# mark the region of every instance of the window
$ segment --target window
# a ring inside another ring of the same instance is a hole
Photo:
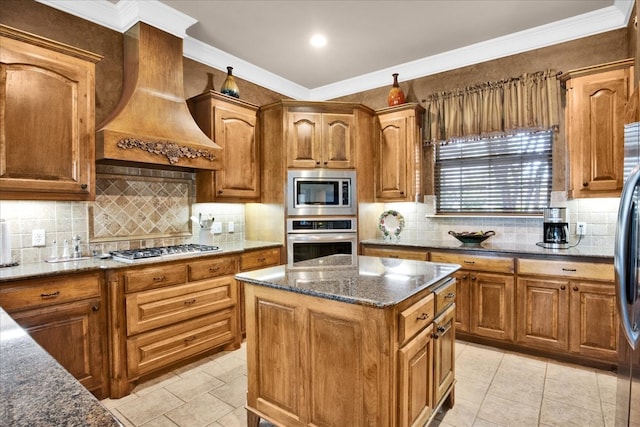
[[[527,214],[541,213],[543,209],[549,205],[552,182],[552,148],[553,132],[551,130],[472,140],[454,143],[437,145],[435,151],[435,173],[436,211],[443,214],[464,213],[484,213]]]

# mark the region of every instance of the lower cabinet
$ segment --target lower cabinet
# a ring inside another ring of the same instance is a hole
[[[457,280],[457,305],[460,318],[458,331],[471,334],[476,336],[509,342],[513,341],[515,325],[515,304],[514,259],[509,257],[485,256],[461,253],[430,252],[431,261],[459,264],[463,268],[453,275]]]
[[[519,262],[517,342],[547,350],[558,350],[579,356],[602,361],[615,362],[617,358],[618,336],[618,319],[614,281],[613,265],[583,262],[520,259]]]
[[[111,398],[119,398],[129,393],[137,381],[143,376],[159,372],[195,356],[220,349],[236,349],[241,344],[238,285],[234,277],[238,264],[238,256],[220,256],[177,261],[110,271],[108,281],[111,308],[110,325],[110,337],[112,350],[111,373]]]
[[[21,280],[0,285],[0,304],[20,326],[24,328],[33,338],[40,345],[68,371],[78,379],[81,384],[100,399],[108,396],[107,356],[106,327],[106,312],[102,297],[104,280],[101,273],[93,273],[50,277],[46,279]]]
[[[453,384],[455,376],[455,324],[456,304],[451,304],[447,309],[436,317],[433,322],[434,354],[434,402],[440,401]]]

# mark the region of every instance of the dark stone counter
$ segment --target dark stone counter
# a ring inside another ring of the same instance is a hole
[[[460,268],[460,265],[362,256],[357,257],[357,265],[353,265],[351,255],[334,255],[326,257],[319,258],[287,265],[283,265],[237,274],[235,278],[247,283],[276,288],[343,302],[380,307],[393,306],[424,289],[437,284]]]
[[[0,307],[0,424],[7,426],[24,427],[47,426],[88,426],[105,427],[122,425],[102,404],[28,335],[4,310]]]

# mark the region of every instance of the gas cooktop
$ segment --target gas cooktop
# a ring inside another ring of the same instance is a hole
[[[177,256],[219,251],[219,246],[195,244],[185,244],[183,245],[177,245],[158,247],[134,249],[129,250],[111,251],[110,254],[114,260],[123,262],[132,263],[152,258]]]

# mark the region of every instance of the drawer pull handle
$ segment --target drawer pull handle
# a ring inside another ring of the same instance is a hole
[[[421,315],[416,318],[416,320],[425,320],[429,318],[429,314],[425,313],[422,313]]]
[[[443,298],[448,299],[455,298],[455,293],[449,293]]]
[[[211,272],[215,272],[219,271],[219,267],[215,266],[217,267],[213,267],[209,268],[210,273]]]
[[[183,341],[188,344],[190,342],[195,340],[196,338],[196,336],[192,336],[187,338]]]
[[[60,291],[54,291],[56,292],[49,293],[45,293],[41,294],[41,298],[44,299],[49,299],[58,297],[60,295]]]
[[[265,262],[266,260],[266,258],[262,257],[261,257],[256,260],[259,262]]]
[[[389,255],[389,258],[399,258],[399,256],[397,255]]]
[[[576,272],[577,270],[573,268],[574,269],[570,268],[562,268],[562,271],[571,272]]]
[[[153,277],[153,281],[159,282],[157,281],[163,281],[167,278],[164,276],[155,276],[157,277]]]
[[[184,305],[192,305],[196,303],[196,299],[194,299],[196,298],[184,301]]]
[[[475,261],[473,261],[463,260],[463,263],[468,264],[475,264]]]

